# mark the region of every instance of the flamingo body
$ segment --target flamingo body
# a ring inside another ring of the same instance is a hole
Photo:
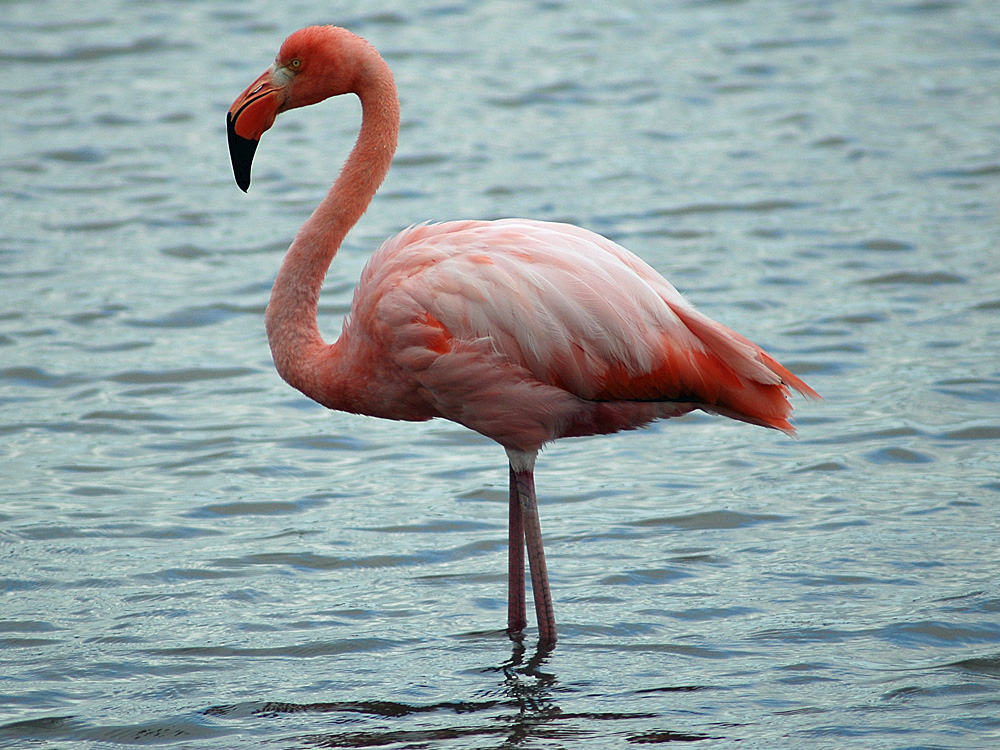
[[[747,340],[697,312],[666,280],[633,254],[604,237],[571,225],[516,219],[487,222],[466,221],[416,226],[386,241],[364,268],[340,341],[354,370],[351,379],[362,392],[331,391],[318,400],[333,408],[392,419],[419,420],[441,417],[463,424],[509,448],[535,452],[545,443],[562,437],[612,433],[700,408],[791,432],[784,380],[805,386]]]
[[[812,398],[818,394],[753,343],[695,310],[664,278],[632,253],[600,235],[571,225],[520,219],[419,224],[389,239],[369,258],[339,339],[328,345],[319,334],[316,313],[323,278],[345,236],[367,207],[388,170],[398,135],[399,107],[391,72],[370,43],[336,27],[311,27],[292,34],[282,46],[274,65],[245,90],[231,107],[227,124],[236,181],[246,191],[258,139],[282,111],[351,92],[360,97],[364,114],[358,140],[335,184],[296,236],[276,277],[265,319],[276,368],[287,382],[331,409],[391,419],[418,421],[441,417],[469,427],[506,447],[510,464],[510,532],[508,629],[517,633],[525,626],[524,547],[527,551],[541,642],[553,643],[556,636],[535,497],[533,470],[536,454],[545,443],[563,437],[613,433],[698,409],[791,433],[790,388]]]

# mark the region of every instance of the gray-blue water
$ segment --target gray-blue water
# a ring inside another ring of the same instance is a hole
[[[1000,8],[991,0],[679,2],[180,2],[7,0],[0,11],[0,747],[175,747],[618,748],[692,741],[705,748],[993,748],[1000,744]],[[327,412],[281,383],[271,366],[261,315],[283,250],[335,175],[359,127],[356,101],[338,101],[284,115],[262,141],[249,196],[234,186],[223,127],[228,104],[267,66],[287,33],[316,21],[344,24],[379,46],[397,75],[404,115],[400,152],[384,188],[332,267],[321,308],[323,331],[335,339],[363,261],[383,238],[418,220],[518,215],[571,221],[609,235],[651,262],[705,312],[758,341],[826,396],[824,402],[797,401],[798,439],[700,414],[625,435],[560,442],[541,455],[537,478],[561,641],[551,654],[536,655],[532,628],[522,651],[505,636],[506,461],[502,449],[450,423],[399,424]]]

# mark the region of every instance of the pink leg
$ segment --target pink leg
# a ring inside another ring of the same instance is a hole
[[[507,628],[509,633],[521,633],[527,624],[526,611],[524,554],[525,543],[521,509],[516,476],[512,467],[510,473],[509,498],[508,578],[508,613]]]
[[[540,644],[554,644],[556,640],[556,626],[545,560],[533,478],[533,468],[515,470],[511,468],[516,481],[531,578],[539,635]]]

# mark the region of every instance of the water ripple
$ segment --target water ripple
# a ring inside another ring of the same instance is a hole
[[[393,423],[326,411],[283,384],[273,369],[261,319],[281,256],[350,150],[359,120],[356,102],[333,102],[284,114],[259,149],[260,183],[246,196],[233,186],[222,127],[226,106],[269,62],[282,35],[303,23],[302,4],[47,2],[3,4],[3,93],[0,356],[0,642],[0,747],[168,744],[208,750],[247,743],[286,746],[626,747],[683,742],[770,747],[919,746],[991,750],[996,744],[1000,650],[998,570],[1000,263],[995,102],[1000,56],[991,0],[903,0],[886,4],[689,2],[656,4],[536,3],[412,3],[392,11],[346,2],[336,18],[371,36],[393,66],[404,109],[400,153],[384,187],[330,269],[320,306],[320,328],[335,337],[370,249],[415,220],[519,215],[572,221],[619,240],[668,277],[701,310],[758,342],[823,394],[823,403],[796,402],[797,439],[699,414],[624,435],[560,442],[540,455],[537,483],[561,640],[553,651],[505,634],[507,474],[501,450],[456,425]]]

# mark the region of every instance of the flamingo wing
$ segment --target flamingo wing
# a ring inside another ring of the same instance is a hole
[[[523,405],[524,419],[547,422],[551,439],[565,432],[582,404],[663,404],[659,410],[639,409],[629,427],[699,408],[791,432],[787,385],[811,397],[815,393],[751,342],[696,311],[666,280],[633,254],[603,236],[569,225],[523,220],[491,222],[455,222],[414,227],[389,240],[370,260],[360,282],[352,316],[363,319],[386,353],[419,382],[440,414],[498,439],[483,425],[502,422],[510,432],[518,405]]]

